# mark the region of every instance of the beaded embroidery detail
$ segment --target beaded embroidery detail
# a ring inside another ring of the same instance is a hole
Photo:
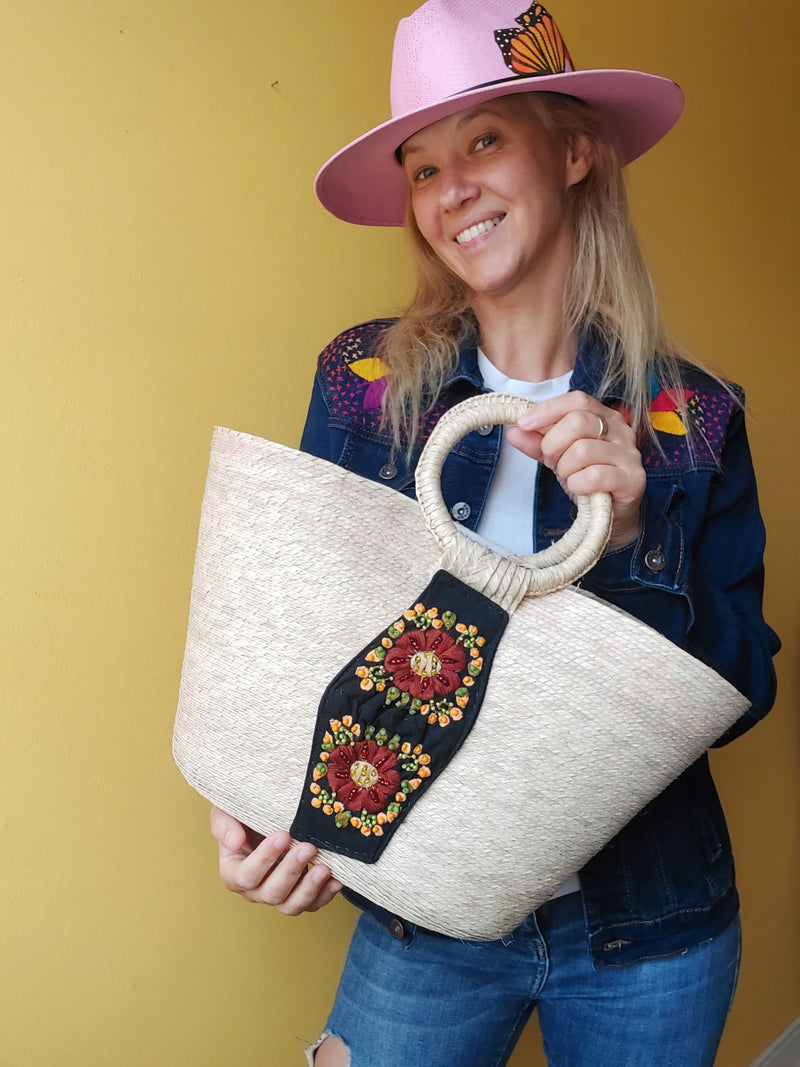
[[[332,680],[321,700],[304,789],[291,830],[293,837],[370,863],[377,859],[404,815],[442,771],[469,734],[480,709],[493,657],[509,617],[498,605],[447,572],[439,570],[416,604],[406,610]]]
[[[423,780],[431,775],[431,758],[422,749],[422,745],[402,741],[398,733],[390,738],[386,730],[372,725],[366,728],[363,739],[360,725],[346,715],[342,720],[330,719],[330,730],[325,733],[318,763],[314,769],[310,791],[313,795],[311,806],[334,818],[337,829],[350,827],[357,830],[364,836],[383,836],[385,826],[394,822],[407,798],[421,786]]]
[[[410,715],[423,714],[429,723],[445,727],[453,721],[460,721],[469,702],[470,691],[483,668],[481,650],[486,642],[474,625],[459,622],[452,611],[439,612],[439,608],[418,603],[390,626],[378,645],[366,654],[365,663],[356,667],[356,674],[361,680],[361,689],[385,692],[385,704],[407,709]]]

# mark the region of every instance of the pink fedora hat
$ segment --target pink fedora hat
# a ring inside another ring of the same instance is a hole
[[[408,185],[395,151],[411,135],[442,118],[496,97],[527,91],[551,91],[578,97],[604,115],[615,137],[624,164],[640,156],[664,136],[678,119],[683,108],[683,92],[673,81],[650,74],[625,70],[576,70],[550,13],[538,2],[525,9],[526,0],[429,0],[399,23],[394,44],[391,83],[391,119],[344,147],[321,168],[314,185],[320,202],[333,214],[343,220],[366,225],[403,225]]]

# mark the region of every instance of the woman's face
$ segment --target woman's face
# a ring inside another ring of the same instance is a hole
[[[403,163],[410,184],[412,208],[419,230],[437,256],[472,290],[475,302],[527,295],[547,280],[551,290],[554,277],[565,281],[573,260],[572,227],[568,190],[585,176],[590,167],[588,144],[581,138],[569,146],[546,130],[525,100],[513,94],[444,118],[412,136],[403,144]]]

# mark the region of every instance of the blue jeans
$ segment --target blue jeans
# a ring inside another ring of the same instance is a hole
[[[677,954],[622,966],[594,969],[590,960],[580,893],[574,893],[547,903],[501,942],[463,942],[408,927],[403,941],[396,939],[371,916],[363,914],[356,927],[335,1002],[325,1033],[338,1035],[350,1050],[351,1067],[497,1067],[506,1064],[529,1016],[536,1007],[550,1067],[711,1067],[736,985],[740,952],[740,929],[738,916],[720,935]]]

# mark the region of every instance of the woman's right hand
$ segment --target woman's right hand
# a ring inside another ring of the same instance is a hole
[[[284,914],[293,915],[316,911],[330,902],[342,887],[325,865],[308,866],[318,853],[313,845],[301,842],[290,848],[292,841],[287,831],[277,831],[263,838],[217,807],[212,807],[210,818],[212,834],[219,844],[219,872],[224,886],[249,901],[269,904]]]

